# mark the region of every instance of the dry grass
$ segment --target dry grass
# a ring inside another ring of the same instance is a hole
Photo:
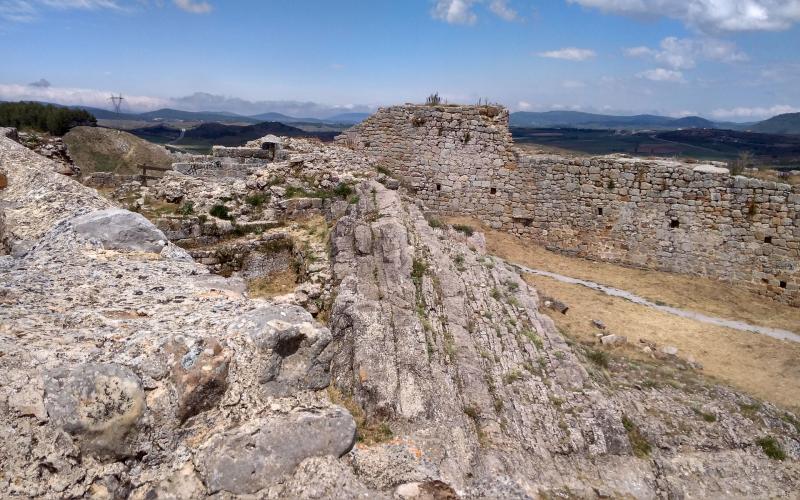
[[[486,234],[488,252],[515,263],[576,278],[586,279],[632,292],[653,301],[714,316],[742,321],[758,325],[797,331],[800,324],[800,309],[781,304],[740,289],[736,286],[710,279],[662,272],[629,268],[618,265],[565,256],[553,252],[504,232],[488,229],[473,219],[450,218],[447,223],[465,223],[478,228]]]
[[[580,286],[563,283],[544,277],[528,275],[524,278],[542,294],[555,297],[571,307],[567,315],[553,314],[552,318],[563,333],[581,342],[595,342],[598,330],[590,324],[593,319],[604,321],[610,332],[627,336],[630,346],[616,351],[633,358],[645,356],[637,347],[640,339],[677,347],[681,358],[691,356],[704,366],[703,373],[753,395],[795,411],[800,409],[800,344],[715,326],[667,314]],[[716,316],[772,327],[797,331],[800,321],[800,309],[789,307],[740,290],[733,286],[711,280],[654,271],[647,271],[569,257],[554,253],[505,233],[486,229],[473,219],[447,219],[448,223],[467,223],[486,232],[488,252],[512,262],[573,277],[585,279],[627,290],[652,300]]]
[[[253,279],[248,281],[247,286],[249,296],[253,298],[271,298],[292,293],[297,285],[298,274],[292,269],[288,269],[270,275]]]
[[[703,373],[760,398],[796,411],[800,406],[800,345],[763,336],[710,325],[660,312],[619,298],[610,297],[600,292],[577,285],[562,283],[546,277],[528,275],[524,278],[542,294],[555,297],[571,306],[567,315],[550,314],[558,328],[566,335],[581,342],[595,342],[598,331],[590,322],[595,319],[602,321],[609,332],[629,337],[629,347],[615,351],[633,358],[646,356],[638,348],[640,338],[661,346],[670,345],[678,348],[680,357],[692,357],[703,365]]]

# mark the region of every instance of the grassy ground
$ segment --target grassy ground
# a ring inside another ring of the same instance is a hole
[[[580,286],[562,283],[548,278],[528,275],[525,279],[542,294],[557,298],[571,306],[567,315],[551,314],[556,324],[566,335],[582,342],[595,342],[598,330],[590,324],[593,319],[604,321],[610,332],[627,336],[630,344],[620,352],[631,357],[644,356],[638,345],[640,339],[677,347],[681,358],[691,356],[704,366],[704,373],[755,396],[794,410],[800,410],[800,344],[715,326],[667,314]],[[800,324],[800,310],[756,296],[732,286],[712,280],[660,272],[634,269],[559,255],[505,233],[481,228],[486,234],[488,252],[514,263],[621,288],[656,301],[707,314],[767,326],[797,331]],[[459,218],[446,221],[481,227],[473,220]]]

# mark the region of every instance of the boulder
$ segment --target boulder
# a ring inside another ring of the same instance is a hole
[[[354,419],[346,410],[340,407],[323,408],[308,408],[295,410],[287,414],[253,420],[238,428],[212,437],[199,456],[200,469],[210,493],[224,492],[238,495],[253,494],[273,484],[284,476],[291,473],[304,460],[311,457],[342,456],[350,450],[355,443],[356,427]]]
[[[58,368],[47,373],[44,380],[44,404],[51,422],[80,439],[83,449],[95,452],[100,455],[127,456],[126,438],[144,412],[146,404],[141,382],[132,371],[122,365],[89,363]]]
[[[118,208],[111,208],[90,213],[73,219],[72,224],[75,233],[86,238],[101,243],[105,249],[136,251],[155,253],[160,253],[167,244],[167,237],[142,215]]]
[[[250,336],[266,359],[265,367],[259,377],[261,383],[267,395],[273,397],[281,397],[289,395],[298,390],[318,390],[327,387],[330,381],[330,363],[333,352],[328,348],[332,338],[329,330],[317,324],[306,310],[296,306],[262,307],[237,319],[231,326],[231,331],[243,331]]]

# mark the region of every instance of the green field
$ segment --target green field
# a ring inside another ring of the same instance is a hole
[[[800,166],[800,136],[785,136],[706,129],[630,133],[611,130],[519,128],[511,128],[515,143],[540,146],[546,149],[576,152],[591,155],[622,153],[637,156],[680,157],[710,160],[728,161],[735,159],[743,152],[752,153],[759,164],[792,167]]]

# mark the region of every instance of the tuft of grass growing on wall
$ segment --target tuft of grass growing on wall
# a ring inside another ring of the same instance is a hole
[[[639,429],[637,425],[633,422],[624,414],[622,417],[622,423],[625,429],[635,456],[639,458],[645,458],[649,456],[651,451],[651,446]]]
[[[761,447],[766,456],[774,460],[782,461],[786,459],[786,454],[781,445],[773,436],[767,436],[757,440],[757,444]]]

